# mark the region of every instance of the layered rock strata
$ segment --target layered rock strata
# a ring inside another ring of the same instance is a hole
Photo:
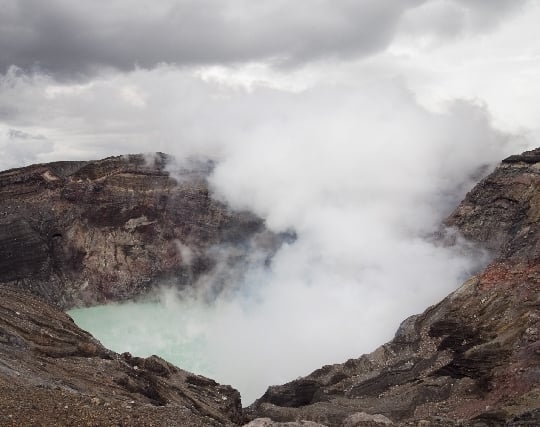
[[[270,256],[279,243],[279,238],[266,230],[261,219],[247,212],[234,212],[210,196],[207,177],[212,168],[211,161],[192,161],[180,166],[174,164],[173,159],[162,154],[150,156],[136,155],[113,157],[99,161],[81,162],[60,162],[30,166],[0,173],[0,282],[38,294],[50,303],[62,308],[127,299],[143,294],[157,284],[183,286],[192,284],[202,275],[209,275],[216,265],[225,263],[231,272],[244,261],[247,253],[259,252]],[[226,276],[211,285],[219,287],[230,278]],[[169,171],[175,166],[175,174]]]
[[[0,426],[138,426],[218,426],[237,425],[243,420],[239,393],[230,387],[220,385],[212,380],[186,372],[155,356],[143,359],[126,354],[118,354],[106,349],[89,334],[79,329],[68,316],[52,307],[30,293],[1,285],[0,290]]]
[[[213,248],[226,246],[225,266],[237,265],[255,247],[270,256],[281,240],[265,230],[262,221],[250,214],[231,212],[209,196],[206,181],[209,163],[195,163],[172,177],[167,171],[168,158],[162,154],[147,160],[142,156],[117,157],[95,162],[64,162],[0,172],[0,292],[0,425],[211,425],[290,426],[540,426],[540,149],[505,159],[495,171],[475,187],[446,222],[471,240],[493,251],[493,262],[438,304],[403,322],[393,340],[367,355],[339,364],[326,366],[305,377],[280,386],[273,386],[249,408],[241,410],[238,391],[205,378],[187,373],[156,357],[144,359],[109,351],[45,300],[64,308],[77,304],[135,297],[145,292],[155,283],[172,280],[176,286],[188,285],[211,271],[221,262]]]
[[[461,287],[438,304],[404,321],[393,339],[370,354],[339,364],[324,367],[305,377],[280,386],[273,386],[247,410],[252,418],[269,419],[276,423],[307,420],[329,426],[407,425],[444,426],[464,425],[479,426],[540,426],[540,149],[505,159],[495,171],[474,188],[447,221],[447,225],[457,228],[465,237],[490,249],[494,254],[494,260],[485,270],[465,282]],[[361,413],[385,417],[389,421],[361,420]]]

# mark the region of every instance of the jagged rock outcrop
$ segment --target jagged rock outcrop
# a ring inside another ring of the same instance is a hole
[[[326,366],[305,377],[280,386],[273,386],[247,410],[251,418],[269,418],[276,423],[307,419],[328,426],[357,426],[386,425],[370,419],[351,423],[357,413],[386,416],[394,425],[463,426],[540,426],[540,149],[505,159],[497,169],[474,188],[447,221],[447,225],[455,227],[467,238],[492,250],[496,258],[485,270],[465,282],[461,287],[438,304],[403,322],[393,340],[371,353],[341,364]]]
[[[81,162],[56,162],[0,172],[0,282],[36,293],[52,304],[62,308],[130,298],[143,294],[158,282],[181,286],[193,283],[201,274],[206,274],[220,261],[230,265],[243,262],[244,255],[256,247],[264,253],[271,254],[279,243],[279,238],[266,230],[261,219],[247,212],[232,212],[223,204],[211,197],[206,179],[212,167],[212,162],[194,160],[176,168],[173,175],[168,170],[174,166],[171,158],[163,154],[151,156],[136,155],[113,157],[99,161]],[[211,251],[216,245],[229,247],[230,251]],[[224,261],[215,256],[227,256]]]
[[[144,359],[125,354],[117,354],[105,348],[89,334],[78,328],[68,316],[29,293],[1,285],[0,290],[0,426],[56,426],[60,425],[83,426],[135,425],[162,426],[219,426],[236,425],[243,419],[239,393],[230,387],[220,385],[212,380],[183,371],[155,356]]]
[[[536,261],[540,255],[540,148],[535,150],[518,155],[511,156],[504,160],[495,171],[479,183],[469,194],[447,221],[449,225],[456,227],[466,238],[479,243],[496,253],[499,260],[524,261]]]

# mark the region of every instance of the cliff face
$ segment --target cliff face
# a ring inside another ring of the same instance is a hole
[[[1,285],[0,290],[0,425],[4,426],[113,425],[196,426],[217,426],[236,425],[241,421],[242,413],[239,393],[230,387],[220,385],[209,379],[186,372],[155,356],[144,359],[125,354],[120,355],[106,349],[89,334],[79,329],[69,317],[29,293]]]
[[[62,308],[130,298],[144,293],[157,283],[166,283],[177,286],[190,285],[202,274],[210,272],[217,261],[209,252],[216,245],[232,248],[229,263],[240,262],[246,253],[255,247],[271,255],[279,243],[278,237],[266,231],[260,218],[245,212],[232,212],[210,196],[206,178],[212,166],[209,162],[192,162],[179,170],[173,179],[166,170],[171,158],[158,154],[152,157],[138,155],[124,156],[89,162],[57,162],[0,172],[0,282],[38,294],[47,301]]]
[[[272,386],[249,410],[251,418],[268,417],[275,421],[310,420],[330,426],[407,425],[463,425],[486,426],[511,425],[540,425],[540,196],[540,149],[506,159],[494,172],[474,188],[447,221],[448,225],[455,227],[466,237],[491,249],[497,257],[488,267],[438,304],[404,321],[393,339],[370,354],[340,364],[324,367],[305,377],[281,386]],[[380,414],[377,422],[372,414]]]
[[[540,148],[520,155],[511,156],[503,161],[495,171],[479,183],[469,194],[447,221],[448,225],[454,226],[467,238],[473,241],[479,242],[485,247],[494,251],[500,261],[504,260],[518,262],[530,261],[534,262],[540,255]]]
[[[212,270],[218,261],[211,250],[217,245],[229,247],[227,265],[235,265],[256,247],[270,256],[281,239],[265,230],[261,220],[247,213],[235,213],[209,197],[205,178],[209,165],[201,162],[184,169],[174,181],[166,171],[167,157],[160,155],[148,161],[141,156],[118,157],[96,162],[64,162],[0,172],[0,282],[0,361],[0,425],[237,425],[252,418],[251,426],[370,426],[393,425],[443,426],[540,426],[540,149],[504,160],[496,170],[473,189],[446,222],[468,238],[494,251],[494,262],[438,304],[403,322],[393,340],[367,355],[339,364],[322,367],[308,376],[270,389],[248,409],[241,410],[238,391],[205,378],[187,373],[154,356],[146,359],[112,353],[45,300],[62,307],[138,296],[154,284],[168,280],[181,287]]]

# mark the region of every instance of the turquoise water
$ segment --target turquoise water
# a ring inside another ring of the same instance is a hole
[[[135,356],[146,357],[155,354],[181,368],[213,379],[222,384],[230,384],[241,392],[243,404],[248,404],[262,395],[271,381],[283,381],[290,376],[273,380],[275,372],[268,368],[274,359],[265,343],[266,335],[259,333],[267,323],[268,316],[263,313],[259,320],[250,309],[246,310],[242,304],[235,300],[228,301],[223,299],[212,303],[200,298],[189,296],[182,298],[173,292],[162,291],[155,301],[121,303],[71,310],[67,312],[81,328],[89,332],[108,348],[119,353],[128,352]]]
[[[214,372],[211,365],[205,356],[207,348],[204,330],[204,321],[198,322],[200,314],[188,306],[179,307],[176,303],[174,307],[160,302],[131,302],[122,304],[114,304],[70,310],[68,314],[72,317],[78,326],[91,333],[106,347],[117,352],[129,352],[135,356],[145,357],[155,354],[182,368],[201,375],[211,376]]]

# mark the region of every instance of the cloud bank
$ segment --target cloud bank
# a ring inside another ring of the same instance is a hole
[[[526,0],[469,1],[459,0],[365,0],[361,1],[301,0],[290,2],[282,0],[261,3],[248,0],[167,0],[158,2],[140,1],[135,4],[126,0],[87,2],[67,0],[1,0],[0,29],[0,72],[4,72],[13,64],[25,70],[43,70],[62,78],[79,78],[97,73],[100,69],[132,70],[136,67],[152,68],[161,63],[183,65],[236,63],[254,61],[271,61],[276,64],[294,66],[313,60],[361,57],[384,50],[397,34],[405,32],[420,35],[427,33],[455,36],[472,32],[489,30],[508,15],[526,4]]]

